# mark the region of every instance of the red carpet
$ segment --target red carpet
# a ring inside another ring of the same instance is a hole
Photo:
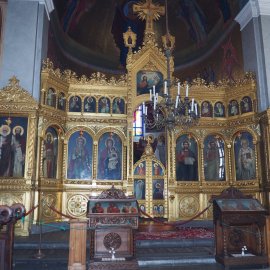
[[[187,239],[198,238],[205,239],[214,238],[214,233],[212,229],[202,228],[179,228],[179,230],[175,231],[170,231],[150,232],[139,232],[135,235],[135,239],[138,240],[164,240],[169,239],[167,240],[174,239]]]

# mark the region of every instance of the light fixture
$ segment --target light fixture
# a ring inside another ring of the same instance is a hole
[[[181,96],[180,88],[181,88],[180,82],[178,82],[177,87],[177,94],[175,100],[171,94],[171,88],[172,86],[170,74],[170,64],[171,54],[174,47],[175,39],[169,32],[168,25],[168,13],[167,0],[166,1],[166,34],[162,38],[163,44],[165,51],[166,60],[167,64],[167,78],[164,82],[164,91],[161,95],[162,99],[159,101],[159,96],[156,92],[155,85],[150,92],[150,101],[147,107],[147,104],[143,103],[143,117],[146,128],[153,129],[151,128],[161,129],[165,127],[170,131],[174,130],[176,126],[180,126],[184,129],[187,129],[197,124],[199,118],[198,107],[193,97],[190,101],[188,93],[189,91],[189,84],[187,82],[186,85],[185,97]],[[152,108],[150,112],[149,108]]]

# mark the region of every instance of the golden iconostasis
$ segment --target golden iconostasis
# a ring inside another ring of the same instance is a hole
[[[187,219],[194,216],[207,207],[210,197],[233,185],[246,193],[251,194],[268,206],[267,177],[267,165],[268,141],[268,112],[257,114],[256,83],[252,73],[232,84],[226,81],[215,84],[207,84],[199,78],[189,83],[189,95],[195,99],[200,117],[198,124],[187,129],[179,126],[174,130],[143,128],[141,104],[145,103],[151,114],[151,105],[149,101],[149,89],[156,84],[156,91],[161,94],[165,74],[164,59],[157,56],[156,48],[149,47],[134,56],[130,55],[128,75],[117,78],[108,78],[103,74],[97,73],[88,78],[84,76],[79,77],[73,72],[56,70],[48,59],[42,68],[40,102],[36,102],[20,85],[16,78],[12,78],[8,86],[1,91],[0,109],[1,143],[1,196],[1,204],[22,203],[29,209],[40,202],[42,206],[34,214],[33,218],[21,226],[22,233],[39,218],[47,222],[62,220],[61,216],[52,210],[51,205],[62,213],[78,218],[85,217],[89,195],[96,196],[113,185],[130,195],[135,195],[140,207],[152,216],[166,218],[170,220]],[[212,219],[212,212],[210,208],[198,219]],[[185,90],[187,81],[180,85]],[[172,95],[178,90],[174,86]]]

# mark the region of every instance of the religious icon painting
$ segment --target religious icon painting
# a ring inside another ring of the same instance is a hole
[[[81,104],[82,106],[81,98],[78,96],[72,96],[69,100],[69,112],[81,112]]]
[[[164,198],[164,180],[162,179],[156,179],[152,182],[153,198],[155,200],[163,200]]]
[[[68,150],[67,173],[67,179],[79,179],[88,180],[92,179],[92,158],[93,144],[93,140],[91,136],[87,132],[79,131],[75,131],[70,137],[68,143]]]
[[[224,140],[218,135],[208,135],[204,141],[204,170],[205,180],[208,181],[221,181],[225,180],[225,159]]]
[[[165,135],[164,133],[160,133],[158,136],[158,138],[155,138],[154,143],[155,145],[154,154],[157,159],[161,161],[164,166],[166,166],[166,155],[167,157],[166,148],[166,140]]]
[[[159,212],[158,214],[158,205],[153,205],[153,214],[154,216],[158,216]]]
[[[99,99],[98,104],[98,112],[101,113],[110,113],[110,102],[109,98],[103,97]]]
[[[145,180],[141,179],[135,179],[134,182],[134,195],[137,200],[145,200]]]
[[[237,101],[235,100],[231,100],[233,101],[230,101],[228,108],[228,112],[229,116],[232,116],[239,115],[239,105]]]
[[[141,162],[136,166],[134,171],[134,175],[139,175],[144,176],[145,174],[145,164],[146,164],[144,160],[143,162]]]
[[[164,214],[164,206],[162,205],[158,205],[158,212],[159,216],[163,216]]]
[[[213,109],[211,103],[208,101],[203,101],[201,107],[201,117],[212,117],[213,111]]]
[[[117,134],[113,133],[105,133],[100,137],[98,147],[98,166],[97,179],[102,180],[121,180],[122,178],[122,142],[120,138]]]
[[[58,109],[64,111],[66,110],[66,99],[65,94],[61,92],[58,97]]]
[[[246,96],[242,99],[241,104],[241,111],[242,115],[243,113],[247,113],[252,111],[252,102],[250,97],[248,96]]]
[[[255,146],[253,143],[253,136],[248,132],[239,132],[236,136],[234,142],[234,152],[235,162],[236,180],[248,180],[255,179],[256,177],[256,161]]]
[[[160,165],[156,162],[152,162],[152,174],[153,176],[157,176],[164,175],[164,172]]]
[[[124,114],[125,112],[125,103],[124,99],[120,98],[116,98],[113,100],[112,113],[115,114]]]
[[[179,181],[197,181],[198,179],[198,152],[197,143],[193,136],[185,134],[181,136],[176,140],[176,180]]]
[[[45,138],[43,142],[43,155],[42,159],[43,169],[43,176],[46,178],[56,178],[57,171],[57,167],[58,147],[58,136],[57,132],[54,127],[50,127],[46,130],[45,137]]]
[[[148,94],[150,93],[150,88],[152,91],[152,95],[153,93],[153,86],[155,86],[155,93],[159,93],[160,94],[163,88],[163,76],[161,72],[155,71],[146,71],[142,70],[137,73],[137,95]]]
[[[225,117],[225,107],[222,102],[216,102],[214,106],[214,117]]]
[[[28,118],[26,117],[13,117],[1,116],[0,119],[0,177],[10,177],[19,178],[24,177],[25,171],[26,149],[27,136]]]
[[[55,107],[56,101],[56,93],[54,89],[53,88],[49,88],[46,94],[46,105],[50,106]]]
[[[97,112],[96,111],[96,99],[93,97],[89,96],[85,98],[84,101],[84,112],[93,113]]]
[[[146,210],[145,206],[146,205],[142,204],[139,206],[141,211],[145,212]]]

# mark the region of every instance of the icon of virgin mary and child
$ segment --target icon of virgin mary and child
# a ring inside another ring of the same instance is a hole
[[[101,151],[99,163],[100,163],[99,167],[100,173],[101,178],[115,180],[120,179],[120,161],[119,154],[115,146],[114,147],[114,142],[113,138],[109,137],[105,142],[105,148]]]

